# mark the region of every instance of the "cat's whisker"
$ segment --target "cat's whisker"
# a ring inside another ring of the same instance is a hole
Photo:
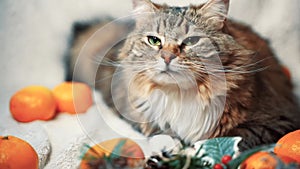
[[[245,64],[238,67],[236,68],[246,68],[251,66],[255,66],[258,65],[258,64],[263,62],[271,58],[272,57],[268,57],[257,61],[253,63],[252,64],[250,60],[249,62],[251,63],[249,64]]]
[[[151,62],[147,61],[131,61],[123,60],[122,63],[157,63],[157,61],[149,61]]]
[[[112,74],[108,75],[104,77],[101,77],[101,79],[95,79],[95,84],[99,83],[103,81],[105,81],[113,77],[114,76],[119,74],[123,72],[121,71],[117,72],[116,72]]]
[[[267,59],[267,58],[258,61],[254,63],[249,64],[233,68],[228,67],[228,68],[223,67],[219,65],[215,65],[211,64],[207,66],[203,65],[205,66],[201,65],[204,63],[199,64],[199,65],[195,63],[189,63],[191,66],[193,68],[204,73],[215,76],[217,77],[215,73],[219,73],[244,74],[249,74],[259,72],[267,69],[270,66],[260,67],[256,67],[257,65]],[[254,68],[252,69],[248,69],[252,67]]]
[[[213,76],[212,77],[208,79],[212,79],[211,78],[218,81],[221,80],[219,81],[224,81],[225,78],[223,73],[219,74],[221,73],[212,72],[205,69],[201,70],[197,69],[199,70],[193,72],[197,77],[198,78],[203,81],[203,80],[208,83],[209,83],[209,80],[206,80],[206,78],[204,78],[204,74],[205,75]]]
[[[244,74],[248,74],[260,72],[265,70],[269,68],[271,66],[267,66],[263,67],[252,70],[239,71],[235,70],[224,70],[225,73],[229,73]],[[221,69],[220,71],[222,71]]]
[[[122,62],[114,60],[111,59],[106,57],[102,59],[97,60],[95,56],[92,60],[95,63],[103,66],[120,67],[132,66],[133,64],[138,67],[139,66],[144,67],[146,63],[147,64],[155,64],[158,62],[154,61],[152,62],[140,61],[134,61],[122,60]]]
[[[222,80],[225,78],[223,76],[219,76],[216,74],[209,72],[195,72],[194,74],[198,76],[196,77],[203,81],[209,83],[209,79],[208,81],[205,77],[204,79],[204,74],[212,75],[214,78],[214,79],[217,78],[216,80]]]
[[[193,67],[191,68],[198,70],[194,72],[197,73],[198,77],[199,75],[203,76],[203,74],[213,75],[214,76],[218,78],[220,78],[219,76],[214,73],[212,73],[214,72],[210,70],[212,69],[208,69],[202,66],[203,65],[197,65],[192,63],[190,64],[191,66],[189,67]]]
[[[265,70],[271,66],[257,67],[256,65],[258,64],[250,64],[248,65],[242,66],[228,69],[220,68],[222,69],[215,68],[217,69],[213,69],[211,70],[217,72],[232,73],[244,73],[242,74],[249,73],[254,73],[259,72]],[[254,69],[249,69],[252,68]],[[245,69],[246,68],[248,69]]]
[[[101,77],[101,79],[95,80],[95,84],[99,83],[103,81],[105,81],[113,77],[114,76],[116,76],[125,72],[128,71],[129,67],[128,69],[124,68],[120,69],[117,70],[113,73],[104,77]],[[134,70],[131,68],[129,69],[131,70],[133,74],[137,74],[143,72],[147,70],[152,69],[152,67],[144,68],[146,67],[140,67],[144,69]]]
[[[182,64],[174,64],[173,66],[177,67],[175,68],[188,69],[189,67],[189,66]]]
[[[255,67],[260,63],[261,63],[269,58],[265,58],[260,60],[259,60],[253,63],[252,64],[249,60],[250,63],[248,64],[244,64],[240,66],[232,68],[232,66],[223,66],[211,64],[210,67],[214,68],[214,66],[218,67],[219,69],[219,67],[224,68],[224,69],[229,68],[233,70],[240,70],[238,69],[253,67],[251,66]]]
[[[101,66],[101,65],[104,66],[116,67],[120,66],[120,63],[116,61],[109,59],[104,59],[100,61],[94,61],[94,63],[95,63]]]
[[[133,74],[138,73],[140,73],[144,71],[154,69],[154,64],[153,66],[147,65],[149,66],[142,65],[138,65],[140,66],[131,67],[133,66],[123,66],[120,68],[124,71],[129,71]]]

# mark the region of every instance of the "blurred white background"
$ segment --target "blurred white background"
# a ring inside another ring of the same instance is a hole
[[[10,118],[9,107],[9,100],[13,93],[22,88],[29,85],[43,85],[52,88],[64,80],[65,70],[63,62],[63,57],[67,49],[68,41],[70,37],[72,25],[75,21],[82,21],[89,20],[106,15],[117,17],[125,16],[130,14],[131,4],[131,0],[42,0],[1,0],[0,3],[0,108],[0,124],[4,124],[9,122],[16,123]],[[274,50],[282,62],[290,68],[295,85],[295,93],[300,96],[300,0],[286,0],[282,1],[274,0],[232,0],[230,8],[230,17],[234,18],[250,25],[265,38],[269,39]],[[71,140],[66,133],[60,133],[62,125],[57,125],[52,121],[47,124],[52,127],[48,131],[53,140],[54,147],[62,141]],[[198,4],[205,0],[192,0],[188,1],[176,0],[154,0],[159,3],[166,2],[172,5],[188,5],[189,3]],[[56,153],[64,146],[58,146]]]

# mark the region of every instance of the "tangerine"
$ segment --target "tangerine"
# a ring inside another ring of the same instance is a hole
[[[86,112],[89,107],[93,104],[92,97],[92,92],[89,86],[83,83],[79,82],[64,82],[55,87],[53,91],[57,104],[57,110],[60,112],[64,112],[72,114],[81,113],[82,113]]]
[[[19,138],[12,136],[0,136],[0,168],[3,169],[38,169],[38,156],[36,152],[30,144],[23,140]]]
[[[10,102],[10,111],[14,119],[20,122],[30,122],[36,120],[48,120],[52,119],[55,115],[56,103],[55,99],[50,89],[40,86],[29,86],[25,88],[24,88],[17,92],[11,97]]]
[[[300,130],[296,130],[285,135],[280,139],[278,141],[275,148],[274,147],[274,152],[279,155],[281,155],[289,157],[295,160],[299,163],[300,163]]]
[[[260,151],[262,152],[258,152],[252,155],[244,161],[241,165],[241,169],[276,169],[276,168],[278,164],[278,159],[279,159],[285,164],[295,163],[295,160],[292,159],[288,157],[282,156],[278,156],[274,154],[268,153],[270,152],[266,152]]]
[[[105,141],[90,147],[83,157],[80,165],[80,169],[87,169],[105,167],[107,161],[104,160],[104,158],[108,158],[114,156],[113,160],[111,165],[117,165],[122,168],[126,167],[124,166],[128,166],[131,168],[143,166],[144,162],[144,154],[142,150],[138,144],[133,141],[129,139],[121,138],[117,138],[111,140]]]

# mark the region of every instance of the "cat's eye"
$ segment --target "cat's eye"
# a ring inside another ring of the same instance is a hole
[[[147,36],[149,44],[153,46],[161,46],[161,44],[162,46],[161,41],[158,37],[154,36]]]
[[[200,36],[192,36],[190,37],[189,37],[183,40],[182,45],[185,46],[190,46],[194,45],[200,40]]]

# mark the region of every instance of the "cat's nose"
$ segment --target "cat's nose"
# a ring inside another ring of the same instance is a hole
[[[171,61],[177,57],[176,55],[170,52],[162,52],[161,54],[161,58],[165,60],[164,61],[168,66],[171,62]]]

